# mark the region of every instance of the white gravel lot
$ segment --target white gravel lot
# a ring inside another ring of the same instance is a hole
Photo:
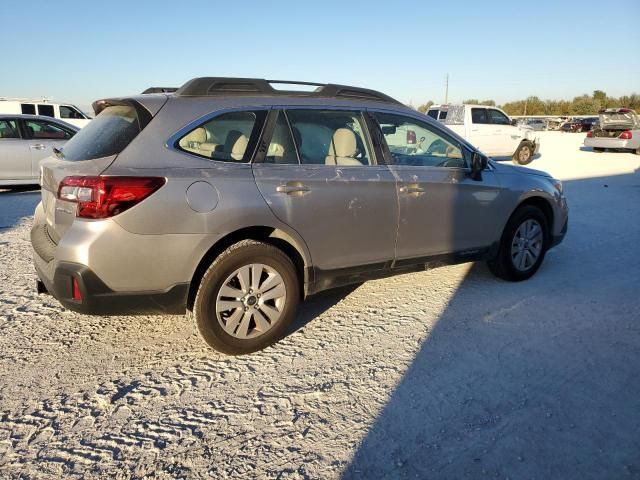
[[[483,264],[467,264],[373,282],[320,297],[303,306],[296,331],[275,346],[254,355],[236,358],[219,355],[206,347],[191,324],[182,316],[90,317],[66,311],[51,297],[35,295],[29,238],[30,218],[40,193],[0,193],[0,478],[41,479],[76,478],[348,478],[539,478],[640,478],[640,156],[624,153],[595,153],[580,149],[583,135],[543,132],[541,157],[530,165],[563,178],[571,209],[569,232],[563,244],[551,251],[539,273],[528,282],[513,284],[494,279]]]

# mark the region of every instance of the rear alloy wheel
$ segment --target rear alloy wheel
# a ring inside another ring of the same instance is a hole
[[[530,163],[533,159],[533,148],[530,142],[524,140],[519,146],[513,156],[513,163],[521,165],[526,165]]]
[[[507,224],[502,237],[497,258],[489,263],[489,267],[496,276],[511,281],[520,281],[530,278],[539,268],[544,258],[547,247],[548,230],[546,216],[536,207],[527,204],[516,211]]]
[[[237,355],[251,353],[264,348],[278,341],[285,333],[294,318],[299,298],[299,286],[295,268],[291,261],[282,251],[271,245],[251,240],[245,240],[230,247],[219,256],[204,275],[194,303],[194,314],[198,328],[205,341],[213,348],[224,353]]]

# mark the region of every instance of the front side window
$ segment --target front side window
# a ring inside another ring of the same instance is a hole
[[[35,115],[36,113],[36,109],[34,104],[21,104],[21,110],[22,114],[28,114]]]
[[[38,120],[25,120],[25,125],[28,133],[31,139],[54,140],[62,140],[71,138],[72,134],[71,133],[56,125],[49,122]]]
[[[498,110],[492,109],[488,110],[490,121],[493,124],[506,125],[510,125],[510,122],[508,117]]]
[[[300,163],[305,164],[317,164],[347,166],[359,166],[372,164],[370,152],[364,132],[362,116],[359,112],[347,111],[303,110],[288,110],[287,114],[300,156]]]
[[[64,159],[74,161],[87,160],[110,156],[118,154],[138,135],[142,127],[136,110],[133,106],[125,105],[105,107],[99,115],[73,137],[64,147]]]
[[[79,111],[72,107],[68,106],[60,106],[60,118],[65,119],[83,119],[85,118]]]
[[[477,124],[488,124],[489,122],[487,112],[487,110],[483,108],[472,108],[471,111],[472,119],[472,123]]]
[[[393,114],[376,113],[375,117],[379,123],[395,165],[464,168],[466,164],[460,146],[432,129],[429,125],[411,118]]]
[[[38,107],[38,114],[44,116],[53,117],[51,118],[55,117],[53,105],[45,105],[39,104]]]
[[[429,110],[427,113],[428,116],[432,117],[432,118],[437,120],[438,118],[439,111],[437,110]]]
[[[199,126],[178,140],[177,145],[181,150],[212,160],[248,163],[252,153],[249,148],[250,141],[259,135],[259,129],[266,113],[262,112],[243,111],[224,113]]]
[[[17,126],[16,121],[12,120],[0,119],[0,140],[5,139],[19,139],[20,135]]]

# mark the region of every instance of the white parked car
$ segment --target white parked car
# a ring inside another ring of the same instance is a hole
[[[29,115],[0,115],[0,186],[34,185],[39,183],[39,164],[41,160],[53,154],[53,148],[61,148],[80,128],[49,117]]]
[[[531,128],[513,125],[511,120],[505,112],[496,107],[464,104],[465,105],[448,105],[446,109],[446,117],[440,122],[464,138],[487,155],[493,157],[511,157],[516,164],[525,165],[531,162],[535,153],[539,150],[539,137]],[[435,106],[439,117],[442,115],[443,106]],[[434,116],[429,110],[428,115],[434,118]]]
[[[24,114],[44,116],[61,120],[69,124],[74,125],[80,128],[84,127],[91,119],[87,116],[77,107],[71,104],[64,104],[54,103],[44,100],[34,100],[14,99],[4,98],[0,97],[0,114]]]

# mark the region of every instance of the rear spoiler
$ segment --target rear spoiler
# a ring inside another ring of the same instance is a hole
[[[178,88],[170,87],[150,87],[148,88],[141,93],[143,94],[147,94],[166,93],[173,93],[178,90]]]

